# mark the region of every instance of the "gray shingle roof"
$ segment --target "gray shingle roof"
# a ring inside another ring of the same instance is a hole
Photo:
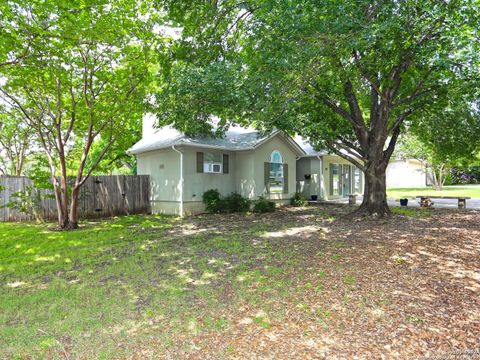
[[[294,140],[295,140],[298,145],[302,148],[305,153],[306,154],[302,156],[318,156],[329,155],[328,151],[322,150],[318,151],[314,149],[310,143],[305,139],[299,136],[296,136]]]
[[[225,150],[236,151],[253,149],[269,138],[277,134],[278,130],[269,135],[262,136],[257,131],[240,128],[234,128],[226,132],[225,136],[216,138],[203,136],[199,137],[190,137],[170,127],[165,127],[154,131],[154,134],[142,139],[128,151],[133,154],[138,154],[150,151],[168,148],[172,146],[185,145],[216,148]],[[302,152],[301,147],[292,139],[294,146],[298,147],[299,152]]]

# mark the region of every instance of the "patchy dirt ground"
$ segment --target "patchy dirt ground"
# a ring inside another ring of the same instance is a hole
[[[409,216],[396,215],[389,219],[377,221],[353,221],[344,215],[347,207],[326,207],[303,209],[287,208],[278,213],[260,216],[226,215],[207,215],[190,218],[191,229],[206,229],[227,235],[231,231],[245,231],[252,225],[265,224],[270,231],[250,237],[249,241],[273,248],[275,253],[290,253],[291,263],[279,256],[279,279],[292,280],[287,293],[272,300],[276,293],[263,291],[260,303],[228,306],[231,286],[227,283],[218,283],[224,288],[226,305],[219,314],[232,324],[224,332],[212,331],[196,337],[179,336],[175,347],[167,351],[166,355],[204,359],[225,357],[242,359],[251,358],[291,359],[296,358],[401,358],[447,356],[453,358],[480,359],[480,212],[462,212],[434,210],[430,213],[413,211]],[[262,281],[252,283],[244,291],[256,291]],[[186,343],[189,349],[181,350]]]
[[[480,359],[480,211],[395,209],[393,217],[382,220],[354,220],[346,216],[351,208],[331,205],[304,208],[285,208],[270,214],[201,215],[182,220],[163,216],[133,216],[92,222],[73,232],[49,232],[47,225],[0,224],[0,259],[0,358],[117,359],[167,358],[212,359]]]

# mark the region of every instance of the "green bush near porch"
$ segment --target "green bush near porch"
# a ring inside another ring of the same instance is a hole
[[[304,194],[299,192],[296,192],[293,196],[291,200],[291,205],[296,207],[300,207],[305,206],[308,204],[308,201]]]
[[[205,192],[202,197],[203,202],[207,211],[213,213],[225,213],[246,212],[250,210],[251,204],[250,200],[235,192],[232,193],[226,197],[222,197],[218,190],[212,189]]]

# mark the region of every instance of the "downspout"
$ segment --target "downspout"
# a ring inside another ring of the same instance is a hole
[[[319,161],[319,192],[320,190],[319,198],[323,200],[325,200],[324,195],[324,187],[323,168],[323,163],[320,155],[318,155],[316,156]]]
[[[172,150],[173,150],[179,154],[180,154],[180,217],[184,217],[184,206],[183,191],[184,187],[183,168],[183,152],[182,152],[175,148],[175,145],[172,145]]]
[[[300,192],[301,186],[300,188],[299,182],[300,184],[301,180],[299,181],[298,182],[296,178],[295,181],[296,179],[295,184],[295,190],[296,192]],[[297,169],[297,163],[301,158],[302,157],[297,155],[295,158],[295,170]],[[297,177],[298,177],[298,175],[296,171],[295,172]]]

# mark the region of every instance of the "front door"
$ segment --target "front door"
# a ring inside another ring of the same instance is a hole
[[[342,193],[343,197],[347,197],[347,196],[352,194],[351,189],[351,166],[349,165],[342,165]]]

